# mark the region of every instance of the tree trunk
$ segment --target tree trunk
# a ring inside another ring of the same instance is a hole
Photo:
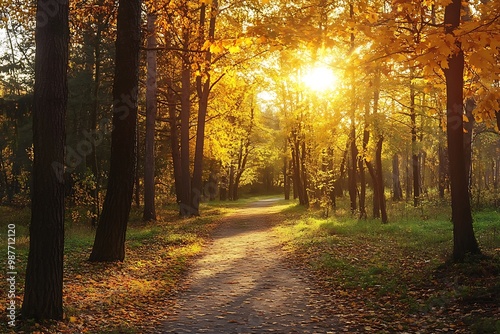
[[[447,157],[446,159],[447,152],[446,148],[444,148],[440,143],[438,150],[439,159],[438,174],[439,174],[438,178],[438,182],[439,198],[444,199],[445,190],[447,187]]]
[[[358,160],[358,165],[360,180],[359,208],[360,214],[360,219],[367,219],[366,206],[366,180],[364,166],[366,158],[367,149],[369,141],[370,132],[368,130],[368,122],[370,114],[370,99],[367,99],[365,106],[365,114],[363,136],[362,149],[362,153]]]
[[[468,98],[465,105],[465,116],[467,117],[468,121],[464,123],[464,146],[465,166],[468,186],[469,196],[471,195],[472,185],[472,149],[473,129],[475,120],[474,118],[473,111],[476,105],[474,99]]]
[[[371,162],[365,160],[365,162],[373,182],[373,192],[374,190],[373,199],[373,218],[380,218],[380,197],[378,193],[379,189],[378,182],[378,180],[375,168]]]
[[[251,142],[250,141],[250,133],[249,133],[244,145],[243,142],[241,143],[242,147],[240,147],[240,153],[238,163],[238,168],[235,174],[234,186],[233,193],[233,200],[238,200],[238,191],[241,178],[243,174],[246,169],[246,166],[248,158],[250,152],[249,147]]]
[[[134,190],[134,199],[136,208],[140,208],[140,177],[139,173],[140,167],[140,138],[139,125],[137,121],[136,123],[136,149],[137,155],[136,153],[135,168],[135,178],[134,183],[135,181]]]
[[[169,118],[171,151],[173,168],[174,179],[174,183],[177,203],[181,203],[182,195],[181,154],[180,153],[179,130],[177,119],[177,113],[176,109],[177,101],[176,94],[172,86],[172,81],[169,76],[166,80],[167,81],[168,91],[167,97],[168,105]]]
[[[413,191],[413,202],[415,208],[419,205],[420,193],[420,171],[419,158],[417,144],[417,130],[416,117],[415,98],[416,94],[415,89],[413,82],[414,76],[414,71],[412,67],[410,78],[410,108],[411,130],[412,157]]]
[[[100,182],[99,171],[97,157],[96,147],[98,143],[96,138],[92,138],[92,134],[96,134],[97,128],[97,117],[99,109],[100,72],[101,62],[100,58],[101,48],[101,35],[102,31],[101,24],[97,24],[94,51],[94,72],[93,99],[93,105],[90,112],[89,132],[91,140],[92,150],[86,158],[86,164],[91,167],[92,176],[94,183],[94,187],[91,192],[92,196],[92,211],[91,224],[95,229],[100,213],[100,198],[99,194]]]
[[[111,147],[110,170],[106,195],[101,216],[99,222],[93,247],[89,260],[94,262],[107,261],[123,261],[125,254],[125,237],[132,199],[134,185],[136,154],[136,132],[139,59],[139,50],[141,42],[140,20],[141,0],[120,0],[118,10],[115,68],[115,73],[113,87],[113,97],[114,101],[112,122],[113,126]]]
[[[289,177],[288,172],[289,174],[289,170],[288,168],[289,162],[286,156],[287,150],[287,146],[288,142],[285,138],[284,144],[284,148],[283,167],[283,179],[284,195],[284,199],[289,201],[290,197],[290,192],[291,190]]]
[[[411,174],[410,172],[409,163],[409,155],[408,150],[406,150],[405,155],[405,196],[406,200],[409,200],[412,194]]]
[[[229,176],[228,193],[229,197],[228,198],[230,201],[234,200],[233,196],[234,192],[233,190],[234,186],[234,175],[235,171],[234,170],[234,166],[231,162],[229,169]]]
[[[350,202],[351,212],[354,214],[357,209],[356,199],[357,195],[357,182],[356,178],[357,154],[358,153],[355,142],[355,126],[354,123],[351,127],[350,138],[349,137],[350,143],[350,158],[348,162],[348,190],[350,198]]]
[[[144,202],[143,221],[156,221],[155,200],[155,127],[157,109],[157,71],[156,48],[156,14],[150,12],[147,16],[147,31],[148,35],[147,42],[147,71],[146,94],[146,123],[144,167]]]
[[[449,68],[444,70],[446,81],[447,105],[447,134],[449,167],[451,186],[451,198],[453,230],[453,257],[455,261],[460,261],[464,259],[467,253],[479,253],[480,251],[474,234],[470,202],[470,198],[468,194],[463,141],[463,88],[464,54],[458,41],[455,44],[459,50],[448,59]],[[453,2],[446,6],[444,20],[446,34],[453,36],[454,30],[460,25],[461,0],[451,0]]]
[[[306,144],[304,139],[302,139],[301,144],[301,181],[302,179],[301,187],[303,188],[302,192],[304,197],[304,204],[306,207],[309,206],[308,183],[307,173],[306,166],[306,159],[307,157]]]
[[[292,144],[293,144],[291,152],[292,154],[294,174],[293,178],[294,182],[294,195],[295,193],[295,189],[299,200],[299,205],[306,205],[303,183],[302,178],[301,167],[302,167],[300,155],[300,141],[297,137],[296,129],[292,134]]]
[[[388,221],[386,209],[386,203],[383,178],[383,171],[381,154],[382,152],[383,136],[380,136],[376,146],[375,163],[377,182],[377,190],[378,200],[380,208],[382,223],[387,223]]]
[[[216,199],[217,191],[217,184],[218,180],[215,171],[213,171],[213,163],[212,161],[211,173],[210,171],[209,180],[209,189],[208,187],[209,193],[208,191],[209,199],[210,201],[214,201]]]
[[[67,82],[69,31],[68,17],[69,13],[68,4],[59,3],[54,15],[47,16],[44,9],[45,1],[37,1],[37,8],[35,71],[35,80],[33,110],[33,142],[34,148],[32,202],[31,206],[30,245],[26,273],[24,298],[21,312],[24,317],[38,320],[51,319],[61,320],[63,316],[63,262],[64,240],[64,167],[65,119],[68,93]],[[15,263],[13,268],[7,267],[9,271],[15,271]],[[7,272],[7,279],[11,278]]]
[[[199,100],[198,109],[198,117],[196,139],[196,144],[194,162],[192,187],[191,189],[193,213],[195,215],[199,215],[199,204],[203,194],[202,180],[203,168],[203,160],[205,133],[206,116],[207,114],[208,102],[211,86],[210,70],[208,68],[205,74],[206,77],[198,76],[196,81]],[[215,28],[218,9],[218,4],[217,0],[211,2],[210,6],[208,40],[213,41],[215,34]],[[200,26],[203,28],[205,24],[206,16],[206,5],[204,2],[201,7],[200,18]],[[210,65],[212,61],[212,57],[211,53],[208,49],[205,54],[205,64]],[[204,34],[201,34],[200,47],[205,43]]]
[[[500,111],[496,111],[495,113],[496,119],[496,123],[498,131],[500,131]]]
[[[379,191],[378,180],[375,168],[371,163],[365,160],[368,170],[372,179],[373,185],[373,218],[380,218],[380,197],[378,193]]]
[[[393,157],[392,161],[393,173],[392,172],[393,180],[393,199],[394,201],[398,201],[402,200],[402,190],[400,180],[399,159],[399,158],[398,154],[394,154]]]
[[[219,198],[221,201],[225,201],[228,199],[227,192],[228,186],[228,182],[227,175],[223,175],[220,177],[219,194]]]
[[[181,121],[180,130],[180,156],[181,160],[180,164],[181,170],[181,180],[180,189],[181,199],[179,207],[180,209],[180,216],[184,217],[191,216],[194,212],[191,201],[190,159],[190,148],[189,143],[190,131],[190,114],[191,108],[190,97],[191,87],[190,89],[191,79],[191,65],[187,55],[184,55],[182,72],[181,77],[182,86],[181,89],[181,113],[180,117]],[[184,40],[189,40],[189,34],[185,33]]]

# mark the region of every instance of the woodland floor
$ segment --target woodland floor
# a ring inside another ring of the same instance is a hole
[[[264,200],[252,204],[238,213],[226,217],[213,236],[213,242],[202,256],[195,263],[187,279],[188,289],[180,294],[174,309],[174,317],[169,318],[160,332],[167,333],[331,333],[337,332],[341,329],[337,316],[328,311],[329,306],[335,303],[299,271],[295,270],[285,261],[278,237],[273,233],[272,228],[276,223],[277,215],[272,215],[279,209],[273,200]]]
[[[227,333],[500,333],[499,241],[496,232],[478,235],[488,256],[462,264],[446,264],[441,248],[450,249],[449,238],[449,222],[439,224],[431,219],[411,225],[404,222],[382,225],[372,221],[358,221],[351,218],[316,219],[313,212],[302,209],[285,200],[266,199],[252,202],[207,206],[203,217],[184,219],[175,218],[175,211],[162,214],[163,218],[154,224],[144,224],[135,216],[127,233],[127,257],[123,263],[99,264],[87,262],[93,239],[93,232],[75,223],[68,231],[65,249],[64,294],[65,320],[40,324],[19,321],[17,328],[8,328],[2,320],[0,326],[1,333]],[[28,240],[26,225],[21,221],[28,221],[29,210],[19,212],[8,209],[4,214],[5,224],[16,222],[19,274],[17,305],[21,305]],[[444,240],[444,244],[426,244],[421,242],[419,232]],[[499,217],[497,212],[477,221],[491,220],[494,227]],[[6,319],[4,307],[0,312],[1,319]]]

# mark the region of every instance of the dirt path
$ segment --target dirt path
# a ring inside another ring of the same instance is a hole
[[[274,225],[273,213],[277,211],[276,200],[265,200],[257,202],[226,218],[214,235],[214,240],[203,255],[195,263],[188,277],[188,289],[180,295],[170,320],[164,324],[163,333],[338,333],[338,323],[333,315],[324,313],[327,300],[301,273],[291,268],[284,262],[278,240],[270,228]]]

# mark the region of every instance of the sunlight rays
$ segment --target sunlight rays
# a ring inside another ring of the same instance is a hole
[[[307,87],[313,91],[320,92],[331,91],[335,88],[339,80],[338,78],[332,70],[332,69],[324,65],[316,65],[307,69],[301,79],[301,80],[305,85]]]

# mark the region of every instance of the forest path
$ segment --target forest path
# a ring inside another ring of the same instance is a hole
[[[187,278],[187,289],[179,295],[172,316],[161,329],[163,333],[338,333],[338,322],[333,314],[327,314],[325,306],[332,303],[300,271],[294,269],[285,262],[278,238],[272,231],[278,216],[274,215],[282,208],[275,198],[256,202],[224,218],[222,223],[213,236],[213,242],[194,264]]]

